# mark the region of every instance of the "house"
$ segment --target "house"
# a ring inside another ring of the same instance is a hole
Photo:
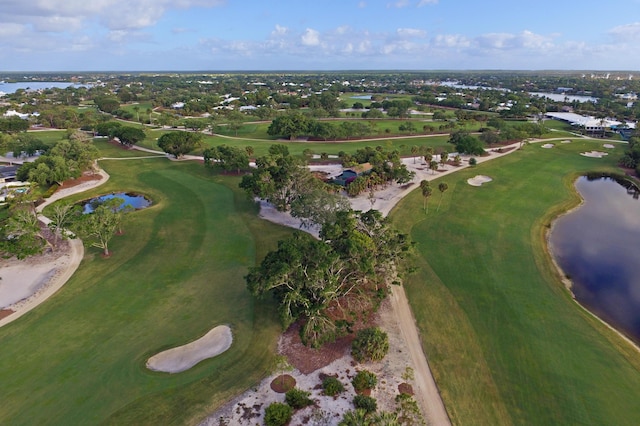
[[[16,177],[17,170],[19,166],[15,166],[11,165],[13,166],[0,166],[0,183],[3,183],[15,181]]]
[[[370,163],[362,163],[348,169],[345,169],[340,175],[333,178],[333,183],[344,187],[348,186],[350,183],[358,177],[368,173],[374,168]]]

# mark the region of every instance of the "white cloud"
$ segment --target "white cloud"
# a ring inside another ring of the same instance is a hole
[[[366,8],[367,5],[365,1],[360,1],[358,4],[358,8]]]
[[[392,8],[390,7],[397,8],[404,8],[409,6],[410,4],[409,0],[397,0],[396,2],[387,4],[387,7]]]
[[[422,7],[427,5],[431,5],[438,4],[439,0],[420,0],[418,3],[418,7]]]
[[[452,48],[456,49],[461,48],[467,48],[471,46],[471,42],[466,36],[460,35],[456,35],[440,34],[433,39],[434,46],[442,48]]]
[[[0,25],[13,22],[17,23],[32,24],[37,31],[61,31],[63,26],[67,25],[66,31],[74,31],[85,25],[96,21],[101,23],[111,30],[134,29],[142,28],[155,24],[169,9],[199,7],[214,7],[223,4],[225,0],[56,0],[3,0],[2,9],[0,13]]]
[[[413,38],[423,38],[427,35],[426,31],[421,29],[407,28],[399,28],[395,31],[400,37]]]
[[[308,28],[307,28],[301,38],[302,44],[308,46],[316,46],[320,44],[320,33],[316,30]]]
[[[612,36],[616,41],[623,42],[637,41],[640,40],[640,22],[636,22],[634,23],[617,26],[608,31],[608,34]]]
[[[280,36],[284,35],[288,33],[288,28],[283,26],[281,26],[278,24],[276,24],[274,29],[271,34],[275,36]]]

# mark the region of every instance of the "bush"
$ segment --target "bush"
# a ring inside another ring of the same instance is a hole
[[[388,335],[377,327],[360,330],[357,334],[356,337],[352,343],[351,353],[354,359],[359,362],[370,361],[378,361],[382,360],[389,350],[389,344]]]
[[[313,401],[309,397],[311,393],[307,391],[299,390],[301,389],[294,388],[285,393],[285,400],[288,405],[296,409],[300,409],[308,406],[313,404]]]
[[[369,389],[373,389],[377,383],[377,379],[374,373],[370,372],[366,370],[360,370],[356,375],[352,381],[352,384],[355,390],[359,393],[365,390]]]
[[[356,395],[353,400],[353,403],[356,409],[362,409],[369,413],[374,413],[377,409],[377,403],[376,399],[369,396],[360,395]]]
[[[330,376],[323,380],[322,386],[325,395],[330,396],[334,396],[344,391],[344,386],[336,377]]]
[[[477,164],[477,160],[473,157],[469,159],[469,165],[474,166]]]
[[[276,402],[271,404],[266,408],[265,413],[265,417],[264,421],[266,426],[283,426],[287,424],[291,419],[293,412],[293,408],[286,404]]]

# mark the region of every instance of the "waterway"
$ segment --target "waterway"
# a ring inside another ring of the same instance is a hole
[[[123,202],[120,207],[120,210],[127,208],[136,210],[145,208],[151,205],[151,201],[142,195],[130,193],[118,192],[97,197],[81,203],[84,214],[92,213],[99,205],[113,198],[119,198],[123,200]]]
[[[21,89],[26,90],[40,90],[54,88],[58,88],[63,89],[71,86],[80,87],[85,86],[69,82],[37,82],[29,81],[27,82],[9,82],[11,83],[4,82],[0,83],[0,92],[7,94],[11,94]]]
[[[580,207],[556,220],[553,226],[549,241],[552,254],[563,271],[573,282],[572,291],[579,302],[600,317],[638,343],[640,343],[640,202],[637,188],[628,188],[610,178],[601,178],[593,180],[582,177],[575,182],[576,188],[584,201]]]
[[[576,101],[581,103],[586,102],[590,102],[597,103],[599,99],[594,97],[589,96],[575,95],[568,95],[560,93],[536,92],[529,92],[530,95],[535,96],[541,97],[545,97],[557,102],[571,102]]]

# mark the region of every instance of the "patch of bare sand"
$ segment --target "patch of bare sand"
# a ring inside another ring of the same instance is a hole
[[[150,370],[172,373],[177,373],[188,370],[200,362],[206,359],[212,358],[224,352],[230,348],[233,340],[231,329],[227,326],[223,325],[214,328],[200,338],[187,344],[161,352],[153,356],[147,361],[146,365]]]
[[[56,249],[39,256],[35,256],[25,260],[11,259],[4,259],[0,261],[0,277],[3,277],[2,284],[11,288],[11,293],[16,294],[18,287],[22,299],[3,307],[13,312],[0,319],[0,326],[3,326],[19,318],[46,300],[58,291],[68,280],[78,268],[84,254],[83,242],[77,238],[60,242]],[[37,212],[42,212],[44,207],[64,197],[96,187],[107,181],[110,176],[100,168],[95,174],[70,182],[65,182],[67,186],[62,186],[49,198],[37,207]],[[51,220],[39,214],[39,220],[47,225]]]
[[[407,383],[417,390],[416,379],[412,379],[412,360],[407,348],[390,300],[385,300],[371,323],[380,326],[389,336],[390,349],[388,355],[380,362],[359,364],[350,356],[350,346],[351,338],[340,339],[335,343],[320,349],[313,349],[302,346],[297,329],[293,327],[281,336],[278,346],[281,353],[285,353],[293,367],[291,371],[278,370],[263,380],[255,387],[236,398],[206,418],[201,424],[202,426],[237,425],[252,425],[263,424],[265,408],[273,402],[284,402],[284,394],[277,393],[271,389],[271,381],[284,372],[296,379],[296,388],[311,392],[315,405],[296,412],[290,424],[294,425],[309,424],[321,424],[336,425],[347,411],[354,410],[352,401],[355,394],[351,381],[359,370],[365,369],[375,373],[378,379],[378,384],[371,394],[377,401],[379,410],[393,412],[396,408],[395,398],[399,393],[398,387],[403,383]],[[323,378],[330,375],[336,377],[345,385],[345,391],[336,397],[323,396],[321,385]],[[327,423],[320,423],[322,417]]]

